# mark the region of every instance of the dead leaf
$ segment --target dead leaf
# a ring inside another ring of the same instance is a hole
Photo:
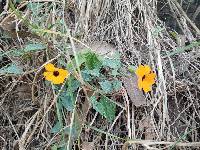
[[[105,42],[96,41],[92,43],[91,42],[90,46],[94,52],[96,52],[101,55],[110,56],[112,56],[114,53],[116,51],[114,46]]]
[[[114,46],[105,42],[95,41],[91,43],[86,43],[87,46],[94,52],[100,55],[105,55],[103,56],[111,57],[114,53],[116,50]],[[75,47],[77,51],[77,52],[81,52],[87,49],[87,47],[79,43],[75,43]],[[69,51],[70,54],[72,54],[72,51]]]
[[[11,15],[9,15],[3,19],[0,23],[0,27],[4,28],[3,29],[3,30],[12,31],[10,30],[15,30],[16,28],[16,24],[17,18],[16,20],[15,16]]]
[[[138,89],[137,80],[137,78],[135,74],[127,73],[128,75],[128,77],[124,77],[122,80],[123,83],[128,94],[130,98],[130,99],[136,107],[143,105],[146,105],[146,101],[144,96],[141,90]]]
[[[82,145],[82,150],[94,150],[95,149],[94,142],[83,142]]]

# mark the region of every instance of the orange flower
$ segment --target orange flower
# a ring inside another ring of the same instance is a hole
[[[60,84],[64,82],[65,78],[67,78],[69,76],[69,72],[66,70],[54,67],[54,65],[50,63],[46,65],[45,66],[46,73],[45,71],[43,74],[46,80],[50,81],[54,84]]]
[[[136,74],[138,77],[138,86],[141,91],[143,89],[145,93],[146,91],[146,93],[150,91],[151,91],[151,87],[155,82],[155,80],[156,74],[152,72],[150,67],[147,65],[140,65],[136,70]]]

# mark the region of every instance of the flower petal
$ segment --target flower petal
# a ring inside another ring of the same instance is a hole
[[[53,80],[52,81],[53,84],[60,84],[64,82],[65,78],[59,76],[57,77],[54,76]]]
[[[44,72],[43,74],[46,80],[51,81],[52,81],[52,80],[54,77],[53,72]]]
[[[59,76],[64,77],[62,78],[67,78],[69,76],[69,72],[67,70],[61,69],[56,70],[59,72]]]
[[[144,65],[140,65],[136,70],[136,72],[135,72],[137,76],[142,78],[143,76],[149,74],[151,71],[150,67],[147,65],[142,66]]]
[[[60,84],[64,82],[65,78],[66,78],[71,74],[66,70],[54,67],[54,65],[50,63],[46,65],[45,64],[45,68],[47,71],[43,73],[44,76],[46,80],[50,81],[54,84]]]
[[[55,69],[54,65],[50,63],[48,64],[46,64],[45,67],[46,71],[53,72]]]
[[[143,84],[143,89],[145,93],[146,93],[150,91],[151,91],[151,85],[147,84]]]
[[[145,75],[145,79],[143,79],[147,82],[149,83],[147,84],[151,84],[151,85],[155,83],[155,79],[156,75],[155,73],[151,73],[147,75]]]

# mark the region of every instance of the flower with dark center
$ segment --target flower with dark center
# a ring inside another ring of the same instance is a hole
[[[54,71],[53,74],[54,76],[58,76],[59,74],[59,72],[58,71]]]
[[[138,78],[138,86],[141,91],[143,88],[144,92],[148,92],[151,91],[151,87],[155,82],[155,80],[156,74],[152,72],[149,66],[147,65],[140,65],[136,70],[136,74]]]
[[[63,69],[54,67],[54,65],[50,63],[46,65],[45,66],[45,70],[46,70],[43,74],[46,80],[50,81],[54,84],[59,84],[63,83],[66,78],[68,78],[68,77],[70,74],[68,71]]]

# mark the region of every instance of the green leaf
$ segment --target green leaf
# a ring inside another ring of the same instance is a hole
[[[24,55],[26,52],[22,49],[13,49],[10,51],[10,55],[13,56],[18,57]]]
[[[116,91],[120,90],[122,85],[121,81],[117,80],[114,80],[112,83],[113,89]]]
[[[84,54],[85,59],[85,63],[88,68],[88,69],[92,70],[101,66],[101,63],[96,54],[92,52],[88,52]]]
[[[107,98],[108,97],[103,96],[101,97],[99,103],[94,95],[93,97],[92,95],[91,100],[91,102],[94,109],[107,119],[110,121],[114,120],[115,117],[116,105]]]
[[[128,70],[130,73],[134,73],[137,67],[132,65],[130,65],[129,67],[128,65]]]
[[[34,44],[29,44],[25,46],[24,51],[27,52],[37,51],[41,50],[46,49],[46,45],[45,45],[41,43],[36,43]]]
[[[62,93],[59,97],[60,102],[64,108],[65,108],[69,111],[73,111],[74,107],[74,102],[75,104],[74,99],[75,98],[71,97],[68,93],[67,95],[67,91],[66,93]]]
[[[84,58],[82,53],[78,53],[77,55],[78,59],[78,64],[79,62],[78,66],[77,65],[74,57],[71,62],[67,64],[67,69],[72,70],[73,70],[73,64],[76,68],[76,65],[78,67],[79,67],[85,62],[85,58]]]
[[[85,81],[89,82],[90,80],[91,82],[92,78],[90,74],[88,74],[86,70],[82,71],[81,70],[81,74],[84,80]]]
[[[0,52],[0,57],[5,56],[3,55],[14,56],[20,56],[24,54],[22,50],[23,49],[19,49],[13,48],[14,49],[10,49],[10,50],[5,52],[1,51]]]
[[[100,84],[100,85],[103,91],[106,93],[112,92],[112,85],[110,81],[106,80],[98,83]]]
[[[99,77],[100,75],[100,68],[94,68],[96,69],[89,70],[87,69],[83,71],[84,73],[95,77]]]
[[[66,86],[61,93],[58,98],[59,99],[59,103],[65,108],[69,111],[73,111],[75,103],[75,99],[74,98],[75,92],[80,86],[80,82],[77,80],[72,76],[71,75],[68,79],[67,86],[68,84],[68,87]]]
[[[93,76],[99,77],[100,75],[100,68],[95,68],[97,69],[89,70],[89,73]]]
[[[44,3],[32,2],[29,1],[28,5],[26,6],[31,10],[32,10],[34,14],[37,14],[40,13],[34,10],[41,10],[44,5]]]
[[[105,66],[109,67],[113,69],[119,69],[121,67],[121,63],[119,59],[115,59],[105,58],[103,60],[103,66]]]
[[[115,77],[118,75],[120,75],[120,72],[119,74],[118,70],[115,69],[111,71],[111,75]]]
[[[51,133],[58,133],[61,129],[61,125],[59,121],[58,120],[52,129],[51,128]]]
[[[22,2],[22,0],[15,0],[16,3],[18,3]]]
[[[13,63],[11,64],[10,64],[0,69],[0,74],[14,74],[19,75],[23,73],[23,69],[15,64]]]
[[[70,88],[71,92],[73,92],[77,90],[80,86],[81,85],[79,81],[77,80],[72,76],[69,77],[73,79],[71,79],[71,84]],[[70,80],[69,78],[68,81]]]
[[[100,85],[102,89],[105,93],[111,93],[113,90],[116,91],[120,90],[122,84],[121,81],[117,80],[110,81],[106,80],[98,83],[100,84]]]
[[[45,45],[41,43],[37,43],[33,44],[28,44],[23,48],[14,48],[8,51],[3,53],[1,52],[0,51],[0,56],[7,55],[14,56],[18,56],[18,57],[28,53],[29,52],[34,52],[39,51],[45,49],[46,49],[46,45]]]

